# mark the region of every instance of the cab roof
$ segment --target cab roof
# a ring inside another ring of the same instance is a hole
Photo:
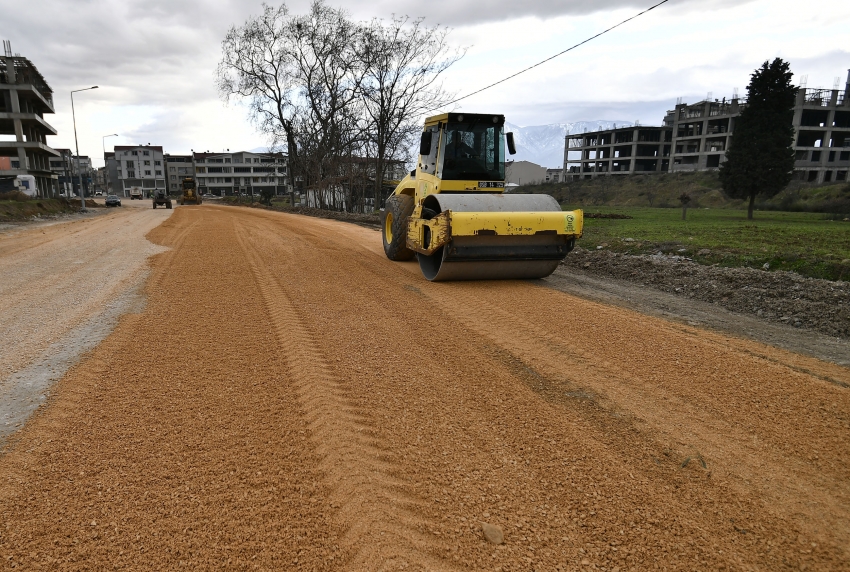
[[[460,122],[469,121],[473,119],[480,121],[492,121],[496,124],[504,124],[505,120],[505,116],[500,114],[459,113],[445,113],[425,118],[425,125],[428,126],[443,122]]]

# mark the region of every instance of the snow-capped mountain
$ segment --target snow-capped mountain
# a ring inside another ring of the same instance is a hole
[[[505,127],[506,132],[513,131],[517,150],[516,154],[507,158],[517,161],[523,160],[529,161],[548,168],[559,168],[563,166],[564,141],[566,134],[588,132],[609,128],[631,126],[632,122],[624,121],[616,121],[596,120],[522,127],[506,122]]]

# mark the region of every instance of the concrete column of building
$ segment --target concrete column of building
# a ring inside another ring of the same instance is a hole
[[[637,148],[639,129],[635,128],[633,131],[633,139],[631,143],[630,165],[629,170],[629,174],[631,175],[635,173],[637,152]]]
[[[664,133],[665,132],[661,131],[660,136],[661,141],[658,147],[656,162],[656,166],[655,171],[660,173],[663,160],[664,138]]]
[[[828,159],[831,152],[835,151],[835,147],[832,146],[833,132],[832,127],[834,122],[835,112],[834,108],[837,103],[837,90],[833,90],[830,101],[830,109],[827,110],[827,119],[824,127],[825,129],[824,138],[822,142],[822,151],[819,166],[818,183],[825,182],[826,171],[829,170],[830,164]]]
[[[710,103],[707,103],[704,110],[704,118],[701,125],[701,136],[699,140],[700,149],[700,153],[697,166],[698,170],[707,169],[708,149],[708,144],[707,140],[708,134],[708,123],[711,116],[710,113]]]
[[[673,172],[674,168],[674,159],[676,155],[676,147],[680,110],[680,106],[678,103],[674,109],[674,117],[673,124],[671,128],[670,154],[668,157],[668,172]]]

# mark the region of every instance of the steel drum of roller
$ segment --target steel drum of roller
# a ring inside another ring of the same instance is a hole
[[[574,239],[559,234],[545,234],[500,236],[483,232],[474,236],[454,236],[450,242],[430,255],[417,254],[422,273],[430,281],[508,279],[533,279],[546,277],[552,273],[574,245]],[[422,205],[432,217],[447,210],[455,212],[542,212],[561,211],[561,207],[552,196],[539,194],[521,194],[444,193],[427,196]]]

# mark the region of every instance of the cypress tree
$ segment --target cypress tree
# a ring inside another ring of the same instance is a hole
[[[747,88],[748,96],[747,103],[735,123],[729,147],[726,152],[726,160],[721,166],[719,175],[725,194],[732,198],[749,199],[748,219],[752,220],[755,196],[772,197],[785,188],[792,178],[794,162],[793,137],[793,111],[797,90],[791,83],[792,74],[789,69],[789,63],[777,58],[771,62],[766,62],[752,74],[750,83]]]

